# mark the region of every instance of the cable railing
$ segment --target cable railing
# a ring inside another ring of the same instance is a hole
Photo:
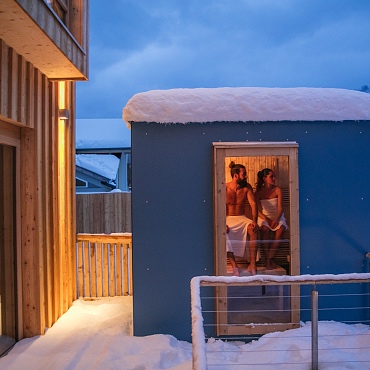
[[[246,277],[224,276],[204,276],[194,277],[191,282],[193,369],[199,370],[212,369],[316,369],[325,365],[329,368],[345,368],[370,369],[370,273],[356,274],[283,276],[261,275]],[[262,335],[253,334],[253,326],[267,327],[266,334]],[[217,335],[225,332],[224,326],[233,328],[229,331],[239,335]],[[221,315],[226,321],[217,320]],[[240,335],[244,328],[247,335]],[[292,317],[300,319],[292,323]],[[219,305],[224,300],[225,305]],[[263,292],[261,286],[266,287]]]

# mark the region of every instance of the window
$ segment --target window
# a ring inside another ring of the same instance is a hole
[[[88,185],[89,184],[85,181],[81,179],[76,177],[76,187],[82,187],[86,188]]]
[[[294,142],[260,142],[224,143],[213,143],[214,153],[214,184],[215,204],[214,215],[215,229],[215,255],[216,275],[232,275],[232,270],[226,252],[226,183],[231,180],[229,165],[231,161],[245,165],[248,176],[248,181],[255,190],[257,179],[257,172],[265,168],[270,168],[276,173],[276,185],[282,189],[283,197],[283,207],[289,230],[285,230],[274,258],[278,267],[272,271],[265,268],[265,256],[260,233],[257,241],[258,251],[257,274],[298,275],[300,270],[299,259],[298,158],[298,144]],[[217,301],[217,335],[226,335],[261,334],[276,330],[276,323],[279,323],[279,329],[287,329],[299,325],[299,299],[298,288],[294,286],[279,287],[270,286],[268,287],[220,287],[216,289]],[[257,300],[249,299],[234,299],[246,297],[258,297],[259,306],[266,296],[266,289],[276,289],[270,295],[276,297],[276,302],[272,300],[266,301],[265,306],[267,314],[262,312],[260,308],[253,306]],[[248,258],[247,253],[237,259],[240,275],[247,275]],[[246,216],[251,218],[250,209],[247,203],[246,210]],[[276,303],[281,309],[276,310],[272,306]],[[248,244],[244,250],[248,251]]]
[[[66,24],[67,22],[68,2],[68,0],[47,0],[47,1],[50,5],[54,11],[63,23]]]

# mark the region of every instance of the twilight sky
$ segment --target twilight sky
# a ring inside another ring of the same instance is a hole
[[[120,118],[127,101],[136,93],[156,89],[211,87],[329,87],[359,89],[364,85],[370,85],[370,0],[161,0],[90,0],[90,11],[89,82],[77,82],[77,118]]]

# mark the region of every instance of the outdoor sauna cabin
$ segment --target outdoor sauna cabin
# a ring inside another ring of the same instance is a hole
[[[230,181],[229,164],[231,160],[246,165],[249,183],[255,188],[257,171],[265,167],[272,168],[276,175],[276,184],[284,190],[284,209],[290,225],[278,254],[279,274],[308,274],[365,272],[365,255],[368,250],[368,230],[370,202],[368,194],[370,160],[369,155],[370,131],[370,95],[358,91],[324,88],[201,88],[143,92],[133,96],[123,110],[123,117],[132,132],[132,219],[133,241],[134,327],[135,335],[166,333],[190,341],[191,323],[189,283],[192,277],[200,275],[229,275],[225,245],[225,183]],[[296,319],[311,320],[299,311]],[[258,273],[266,273],[260,265]],[[258,262],[263,265],[263,254]]]
[[[88,79],[87,29],[88,0],[0,0],[0,308],[0,355],[7,351],[14,342],[25,337],[43,334],[70,306],[76,297],[75,245],[76,241],[75,220],[75,152],[75,81]]]

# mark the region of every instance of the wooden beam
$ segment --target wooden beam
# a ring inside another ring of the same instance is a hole
[[[72,34],[68,29],[60,20],[44,0],[2,0],[0,3],[0,37],[20,55],[27,56],[27,60],[51,79],[87,80],[87,54],[83,45],[79,44]],[[82,27],[87,28],[87,19],[85,19],[83,24],[79,21],[76,28]]]

